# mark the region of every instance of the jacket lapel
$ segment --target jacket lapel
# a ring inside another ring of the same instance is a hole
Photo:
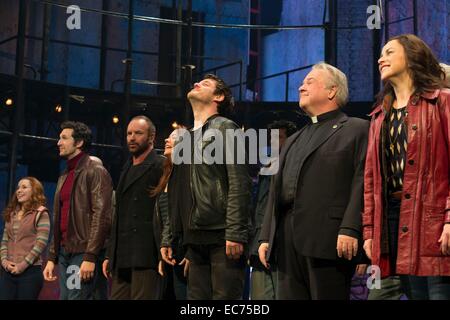
[[[127,180],[125,176],[131,166],[131,161],[129,161],[129,164],[127,168],[122,172],[121,177],[121,181],[120,185],[121,189],[121,193],[125,193],[127,189],[143,176],[153,165],[156,159],[156,151],[152,150],[142,164],[140,165],[139,170],[132,180],[125,181]]]
[[[332,136],[341,129],[343,125],[349,118],[342,112],[339,117],[335,120],[328,123],[321,128],[318,128],[319,134],[312,138],[313,139],[313,143],[309,149],[304,161],[324,143]]]
[[[305,161],[314,152],[324,143],[337,132],[341,129],[343,125],[349,118],[342,112],[337,119],[328,123],[326,128],[321,128],[318,136],[313,137],[313,145],[309,148],[307,156],[305,157]],[[275,190],[276,194],[275,201],[279,200],[279,193],[281,189],[282,174],[283,170],[285,164],[286,156],[292,146],[305,129],[308,126],[305,126],[287,140],[285,146],[282,151],[280,157],[280,161],[279,170],[275,178]],[[299,164],[299,169],[301,172],[304,162]],[[277,205],[275,202],[275,209]]]

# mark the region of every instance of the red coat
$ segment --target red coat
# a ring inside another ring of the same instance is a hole
[[[407,105],[407,131],[408,142],[406,163],[404,168],[403,189],[400,213],[396,274],[403,274],[425,276],[450,275],[450,256],[442,255],[438,241],[441,235],[444,223],[450,222],[450,150],[450,90],[444,89],[425,93],[419,96],[412,96]],[[388,256],[380,253],[383,211],[383,183],[380,153],[381,128],[385,115],[381,106],[377,106],[371,114],[372,118],[370,127],[365,169],[363,227],[363,239],[373,239],[372,256],[372,264],[380,266],[383,277],[388,276],[390,272]]]

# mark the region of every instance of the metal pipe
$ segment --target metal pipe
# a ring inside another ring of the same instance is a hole
[[[337,28],[336,30],[337,24],[337,2],[332,0],[328,0],[329,19],[328,24],[327,22],[328,27],[325,32],[325,59],[328,64],[336,65],[337,61]]]
[[[184,124],[189,126],[192,121],[192,111],[189,103],[187,100],[187,93],[190,88],[192,81],[193,70],[195,67],[192,63],[192,0],[188,0],[187,5],[187,15],[186,19],[187,23],[187,41],[186,45],[187,47],[187,51],[186,55],[187,57],[186,64],[183,69],[184,71],[184,87],[185,115],[184,119],[185,123]]]
[[[385,1],[385,13],[384,30],[384,40],[385,44],[388,40],[389,38],[389,1]]]
[[[123,110],[123,120],[122,125],[123,139],[126,135],[126,126],[130,116],[131,104],[131,90],[132,80],[131,82],[132,76],[132,51],[133,29],[133,10],[134,12],[133,6],[134,2],[133,0],[129,0],[128,25],[127,50],[127,58],[123,61],[126,65],[124,80],[124,89],[125,107]]]
[[[285,102],[288,102],[289,98],[289,73],[286,73],[285,91]]]
[[[208,69],[204,70],[202,70],[202,73],[206,73],[211,71],[215,71],[232,66],[238,64],[242,63],[242,60],[236,60],[238,61],[233,61],[233,62],[222,65]]]
[[[242,89],[243,73],[243,62],[241,59],[239,65],[240,70],[239,75],[239,84],[240,82],[239,89],[239,101],[242,101]]]
[[[175,40],[176,56],[176,81],[179,85],[176,90],[176,97],[182,98],[183,90],[182,85],[182,30],[182,26],[177,24],[176,29],[176,36]],[[182,20],[183,8],[183,0],[178,0],[178,4],[175,9],[177,10],[176,14],[178,20]]]
[[[414,34],[417,35],[418,35],[418,21],[417,17],[418,13],[417,6],[417,0],[413,0],[413,26]]]
[[[284,75],[288,73],[291,73],[306,69],[310,68],[314,65],[308,65],[306,66],[305,66],[293,69],[287,70],[283,72],[273,74],[262,77],[256,78],[241,83],[243,84],[252,83],[256,83],[257,81],[264,80],[280,76]],[[236,87],[240,85],[239,83],[228,86],[231,88]]]
[[[16,63],[15,70],[17,85],[17,102],[13,122],[12,131],[13,133],[11,137],[10,144],[9,171],[7,184],[7,199],[9,199],[14,192],[16,176],[17,156],[19,138],[19,134],[21,130],[21,123],[23,123],[25,102],[24,81],[24,67],[25,45],[25,34],[27,18],[27,4],[25,0],[20,0],[19,7],[18,30],[18,37],[16,51]]]
[[[378,76],[377,76],[379,71],[378,68],[378,57],[380,53],[381,49],[381,31],[378,29],[374,29],[372,35],[373,33],[373,62],[372,66],[373,78],[373,94],[374,96],[379,92],[380,88],[380,81]],[[375,0],[375,4],[379,3],[377,2],[379,1]]]
[[[102,14],[101,23],[101,45],[100,54],[99,85],[99,89],[104,91],[105,85],[106,62],[107,52],[107,31],[106,16]],[[107,8],[107,0],[102,0],[102,10],[106,10]]]
[[[0,40],[0,45],[1,45],[8,42],[16,39],[17,37],[17,35],[10,37],[1,41]]]
[[[25,134],[20,133],[18,136],[21,138],[36,140],[39,140],[51,142],[57,142],[59,138],[53,138],[41,136]],[[96,143],[92,143],[92,146],[96,147],[105,148],[120,149],[124,148],[122,146],[106,144]],[[8,131],[0,130],[0,135],[12,136],[13,132]]]
[[[46,3],[43,9],[44,10],[43,27],[43,33],[41,49],[41,53],[40,76],[40,81],[47,81],[48,71],[48,52],[50,36],[51,14],[51,6]]]

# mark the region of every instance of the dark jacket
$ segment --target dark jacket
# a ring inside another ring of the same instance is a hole
[[[156,197],[149,197],[149,191],[157,185],[162,173],[162,168],[164,160],[163,156],[157,155],[156,151],[152,150],[140,166],[139,171],[134,181],[126,185],[126,175],[132,164],[130,159],[123,168],[115,194],[116,206],[116,212],[111,235],[110,243],[108,249],[107,256],[110,260],[109,266],[111,270],[115,270],[120,259],[119,266],[126,268],[136,267],[141,268],[156,268],[158,263],[158,257],[159,249],[155,243],[153,221],[153,217]],[[118,245],[119,241],[122,254],[122,257],[118,253]]]
[[[400,213],[397,262],[396,267],[396,273],[422,276],[450,276],[450,256],[442,255],[438,241],[441,235],[445,223],[450,223],[450,159],[450,90],[443,89],[412,96],[407,105],[407,133],[408,141],[406,163],[404,168],[403,189]],[[382,106],[377,106],[372,113],[372,119],[370,129],[365,172],[363,225],[364,239],[373,239],[372,250],[372,264],[380,266],[383,277],[389,275],[391,270],[387,254],[381,254],[381,239],[385,198],[384,192],[386,189],[380,155],[383,151],[381,130],[385,115]]]
[[[253,218],[252,220],[253,232],[251,239],[250,248],[250,261],[253,266],[260,266],[258,250],[259,246],[259,240],[261,229],[263,223],[264,217],[267,207],[268,197],[270,185],[271,177],[273,176],[265,175],[259,175],[258,180],[257,191],[254,208],[255,207]]]
[[[67,239],[65,243],[65,251],[69,253],[84,253],[83,261],[95,262],[100,251],[104,248],[106,240],[110,232],[112,211],[112,206],[111,202],[113,186],[111,177],[105,168],[96,162],[91,160],[86,153],[79,161],[74,173],[74,179],[70,202],[69,219],[67,233]],[[49,251],[49,261],[57,262],[59,252],[60,240],[60,192],[68,173],[66,169],[59,178],[56,188],[54,199],[53,236]]]
[[[204,163],[191,165],[191,182],[192,196],[194,200],[194,205],[190,213],[190,228],[194,230],[221,230],[225,229],[225,239],[231,241],[243,243],[247,243],[248,239],[249,220],[251,196],[251,181],[246,164],[237,164],[235,160],[234,164],[208,164]],[[202,151],[218,137],[206,133],[208,129],[216,130],[222,134],[224,151],[223,156],[227,155],[226,144],[230,141],[226,139],[226,129],[241,130],[233,121],[218,115],[214,115],[205,122],[202,128]]]
[[[303,163],[299,163],[299,178],[298,187],[295,191],[295,198],[293,206],[293,223],[295,247],[301,255],[310,257],[326,259],[337,259],[336,247],[338,234],[348,235],[357,238],[361,238],[361,216],[363,200],[363,183],[364,163],[367,141],[369,123],[365,120],[347,117],[343,112],[335,119],[327,123],[322,135],[315,138],[315,143]],[[275,245],[275,233],[281,216],[286,213],[280,210],[279,203],[283,169],[287,153],[292,145],[303,131],[303,129],[288,138],[282,150],[280,157],[280,170],[272,180],[269,193],[269,198],[260,237],[260,242],[269,242],[268,260],[273,258],[271,254]]]

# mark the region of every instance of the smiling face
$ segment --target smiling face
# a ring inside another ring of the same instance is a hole
[[[328,102],[329,99],[330,89],[328,89],[326,84],[327,78],[327,71],[318,69],[313,69],[305,78],[302,84],[299,88],[299,103],[300,107],[308,113],[313,114],[316,107]]]
[[[175,143],[178,137],[178,129],[177,129],[173,131],[172,132],[166,140],[165,138],[165,145],[164,152],[164,156],[169,157],[171,156],[173,147],[174,147],[174,143]]]
[[[23,204],[31,200],[31,199],[33,192],[32,188],[31,183],[28,179],[23,179],[21,180],[20,180],[17,187],[16,194],[17,199],[20,204]]]
[[[402,79],[406,75],[408,75],[407,57],[405,51],[403,47],[398,40],[392,40],[387,43],[383,48],[378,62],[380,74],[383,81],[388,80],[392,80],[396,78]]]

